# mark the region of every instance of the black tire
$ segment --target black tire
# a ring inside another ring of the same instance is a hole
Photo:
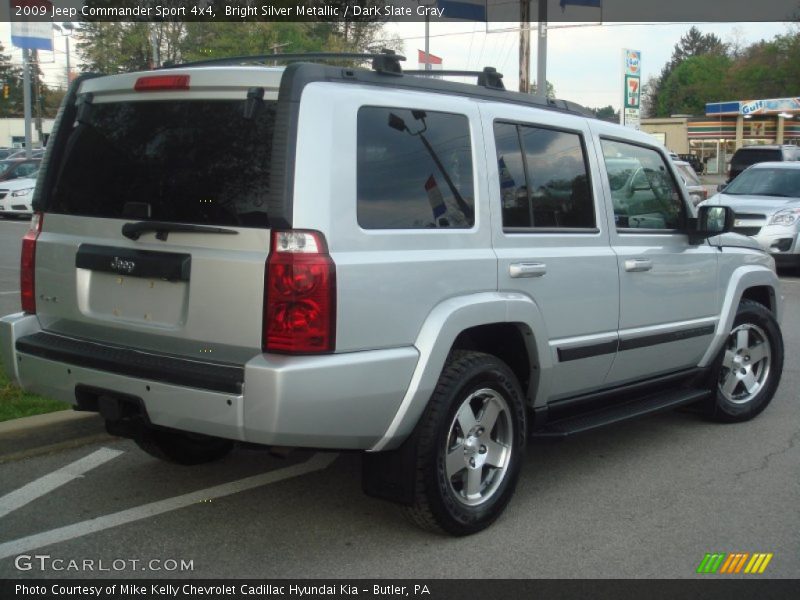
[[[426,529],[442,531],[459,536],[473,534],[487,527],[500,516],[514,493],[524,455],[526,439],[526,413],[524,397],[516,377],[504,362],[493,356],[477,352],[456,351],[450,355],[429,403],[415,431],[416,455],[415,499],[406,512],[413,522]],[[461,423],[474,426],[463,430]],[[469,411],[465,408],[469,399]]]
[[[773,313],[761,304],[750,300],[742,300],[737,310],[732,329],[716,362],[713,379],[714,393],[709,404],[708,415],[714,420],[721,422],[742,422],[753,418],[765,409],[774,395],[780,382],[784,358],[784,349],[781,331]]]
[[[134,438],[135,443],[143,450],[152,456],[164,461],[184,465],[196,465],[214,461],[223,458],[233,449],[233,442],[229,440],[197,434],[187,433],[163,428],[143,427]]]

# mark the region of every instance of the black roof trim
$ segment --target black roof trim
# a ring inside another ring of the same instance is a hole
[[[229,66],[253,64],[260,66],[270,66],[263,63],[267,61],[286,63],[315,60],[323,61],[338,60],[352,60],[364,62],[371,60],[375,71],[388,72],[399,74],[403,72],[398,62],[407,60],[405,56],[398,54],[391,50],[385,49],[379,53],[333,52],[305,53],[289,53],[254,55],[249,55],[209,59],[175,64],[171,63],[163,65],[160,69],[169,69],[189,67],[212,66]]]
[[[290,94],[290,101],[298,103],[304,87],[310,83],[320,81],[367,84],[381,87],[396,88],[462,96],[500,102],[520,104],[542,109],[594,118],[593,114],[586,108],[574,102],[540,97],[490,86],[480,86],[437,79],[416,75],[399,77],[395,76],[388,77],[383,73],[361,68],[346,68],[313,63],[297,62],[287,66],[281,82],[281,93]]]
[[[494,89],[500,89],[504,91],[505,87],[502,81],[503,74],[496,71],[494,67],[487,66],[481,71],[457,70],[405,70],[403,74],[428,77],[455,76],[473,76],[477,77],[477,85]]]

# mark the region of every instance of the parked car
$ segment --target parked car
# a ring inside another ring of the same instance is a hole
[[[704,165],[702,161],[694,154],[688,153],[690,154],[678,154],[678,159],[689,163],[695,174],[699,175],[703,173],[704,169]]]
[[[3,160],[7,158],[11,155],[16,153],[19,150],[15,148],[0,148],[0,160]]]
[[[32,202],[33,192],[36,182],[36,178],[23,178],[7,181],[0,182],[0,217],[8,217],[31,216],[33,212],[32,207]]]
[[[736,150],[730,162],[728,184],[732,181],[743,171],[748,167],[757,163],[772,161],[796,161],[800,159],[800,148],[792,145],[755,145],[751,146],[746,146]]]
[[[14,152],[8,155],[6,158],[13,159],[18,159],[27,158],[25,149],[14,149]],[[44,148],[35,148],[31,150],[31,158],[42,158],[45,152]]]
[[[0,160],[0,182],[20,178],[35,178],[41,163],[41,159],[7,159],[5,160]]]
[[[671,159],[651,135],[594,119],[579,105],[505,90],[494,68],[477,73],[478,86],[404,74],[396,54],[371,55],[373,70],[299,62],[283,67],[242,66],[242,58],[102,77],[83,76],[70,85],[53,136],[50,158],[37,183],[33,220],[22,242],[21,312],[0,319],[0,354],[4,368],[20,386],[103,415],[110,432],[133,438],[146,453],[188,465],[221,458],[238,442],[363,451],[363,490],[404,505],[416,523],[462,536],[489,527],[512,498],[529,440],[562,438],[610,424],[693,403],[711,419],[729,422],[751,420],[769,404],[782,375],[781,294],[772,258],[751,239],[731,233],[734,211],[724,206],[702,207],[695,216]]]
[[[672,161],[677,169],[682,182],[686,188],[693,206],[697,206],[701,202],[707,199],[708,193],[706,189],[700,181],[695,171],[689,163],[684,161]]]
[[[755,164],[745,170],[719,193],[707,201],[704,205],[727,206],[735,211],[734,231],[753,237],[771,255],[779,266],[800,267],[800,203],[800,162],[767,162]]]

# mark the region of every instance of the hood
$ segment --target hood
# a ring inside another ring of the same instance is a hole
[[[36,184],[36,179],[32,178],[23,178],[21,179],[16,179],[5,181],[0,182],[0,189],[5,190],[15,191],[19,190],[24,189],[34,188]]]
[[[788,198],[769,196],[747,195],[731,195],[720,193],[705,201],[702,205],[722,205],[731,207],[736,213],[756,213],[769,215],[783,209],[787,208],[800,207],[800,199],[796,198]]]
[[[713,237],[708,240],[709,244],[713,246],[724,247],[734,247],[747,248],[757,250],[764,252],[764,250],[754,238],[733,232],[729,232],[718,236]]]

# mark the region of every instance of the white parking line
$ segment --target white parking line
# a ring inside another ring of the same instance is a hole
[[[0,295],[6,295],[15,294],[19,294],[20,292],[19,290],[15,290],[13,291],[6,291],[0,292]]]
[[[12,556],[56,543],[70,540],[107,529],[157,515],[212,499],[223,497],[327,468],[339,455],[334,453],[317,453],[307,461],[303,463],[166,499],[77,523],[38,534],[0,544],[0,559]]]
[[[118,456],[124,452],[107,448],[102,448],[89,455],[65,466],[49,474],[39,478],[12,492],[0,498],[0,518],[65,484],[79,477],[88,471]]]

